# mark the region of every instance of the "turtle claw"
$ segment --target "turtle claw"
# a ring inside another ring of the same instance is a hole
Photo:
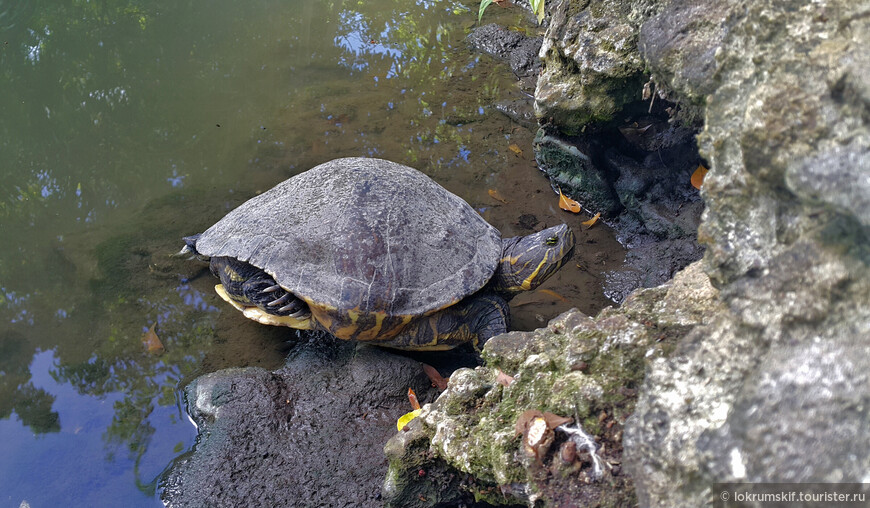
[[[260,291],[263,293],[269,293],[274,292],[280,289],[283,289],[277,284],[270,286]]]
[[[307,309],[303,307],[296,311],[292,313],[287,315],[287,317],[294,318],[300,318],[307,315],[308,314]]]
[[[298,308],[299,306],[299,302],[298,300],[294,300],[289,304],[279,308],[277,312],[282,313],[282,314],[286,312],[292,311]]]
[[[284,304],[285,303],[290,299],[292,295],[289,293],[285,293],[283,296],[273,301],[268,303],[267,306],[272,307],[273,307]]]

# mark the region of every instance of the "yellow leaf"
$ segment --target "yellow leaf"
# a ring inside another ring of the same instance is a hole
[[[561,189],[559,189],[559,193],[560,197],[559,202],[559,207],[564,210],[574,213],[578,213],[581,211],[581,207],[579,203],[567,197],[562,193]]]
[[[518,157],[522,157],[523,153],[521,149],[518,145],[514,144],[510,144],[508,148]]]
[[[591,228],[598,220],[600,218],[601,214],[602,213],[598,212],[590,219],[581,223],[585,230],[586,229]]]
[[[691,177],[691,183],[693,187],[700,190],[704,180],[705,176],[709,170],[702,165],[699,165],[697,169],[694,172]]]
[[[489,188],[488,193],[492,198],[505,204],[507,204],[507,200],[496,190],[494,189],[490,189]]]
[[[397,422],[397,427],[399,431],[402,431],[406,425],[420,414],[422,410],[420,409],[415,409],[415,410],[405,414],[400,417]]]

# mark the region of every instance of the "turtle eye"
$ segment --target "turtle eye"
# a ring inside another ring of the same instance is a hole
[[[553,246],[557,244],[558,242],[558,237],[554,235],[547,238],[544,243],[548,246]]]

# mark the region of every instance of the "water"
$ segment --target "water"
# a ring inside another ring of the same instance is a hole
[[[494,101],[522,95],[507,67],[468,52],[462,40],[477,18],[474,2],[382,0],[367,2],[187,0],[56,1],[0,0],[0,381],[0,506],[157,506],[156,481],[172,459],[191,448],[196,433],[183,410],[181,387],[198,375],[228,366],[280,366],[293,331],[263,327],[245,320],[212,293],[213,280],[198,265],[168,257],[181,247],[180,237],[203,230],[235,205],[296,173],[335,157],[370,155],[415,166],[467,200],[507,236],[528,233],[527,227],[569,222],[578,234],[578,254],[544,288],[513,301],[515,328],[531,329],[572,306],[591,314],[607,304],[601,289],[602,272],[619,266],[623,252],[602,224],[584,231],[579,223],[587,218],[561,212],[547,182],[535,168],[530,144],[534,134],[490,108]],[[487,18],[534,30],[520,10],[491,7]],[[148,352],[141,339],[153,324],[166,352]]]

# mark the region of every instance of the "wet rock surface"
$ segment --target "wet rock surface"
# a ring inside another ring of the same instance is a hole
[[[381,450],[388,438],[396,432],[396,419],[410,410],[406,389],[413,388],[423,403],[433,396],[430,380],[423,373],[419,362],[370,346],[362,346],[317,335],[309,343],[295,344],[284,367],[273,372],[258,368],[227,369],[197,378],[186,390],[188,412],[199,427],[199,437],[193,454],[177,461],[164,481],[163,502],[170,506],[381,506],[380,489],[388,464]]]
[[[541,64],[538,55],[542,42],[542,37],[530,37],[497,24],[492,23],[474,29],[468,36],[466,40],[473,50],[485,53],[508,64],[515,75],[519,78],[537,75],[541,69]]]

